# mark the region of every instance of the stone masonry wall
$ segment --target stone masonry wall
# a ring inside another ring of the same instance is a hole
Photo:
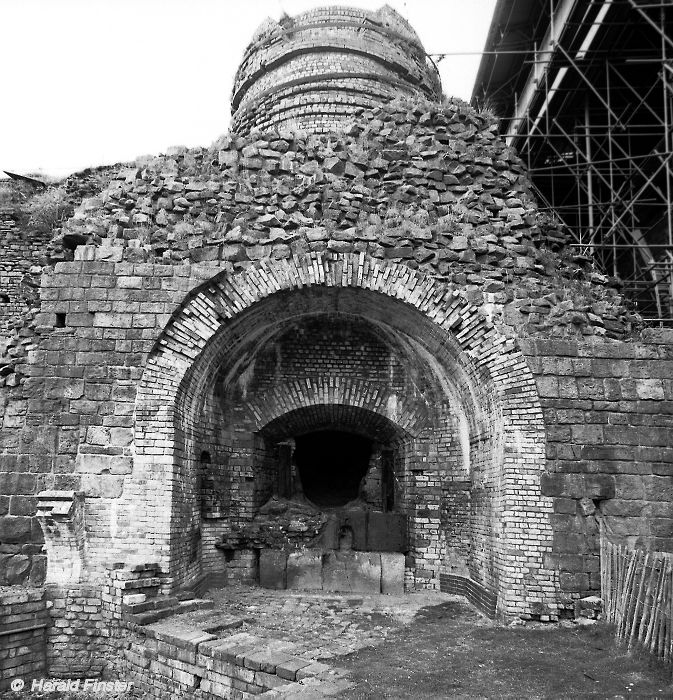
[[[15,495],[25,480],[26,497],[46,488],[69,488],[84,484],[88,503],[93,550],[109,547],[109,507],[131,466],[126,444],[131,433],[131,416],[139,370],[169,316],[190,289],[212,274],[220,266],[210,265],[193,266],[191,276],[181,275],[178,268],[95,261],[62,264],[43,291],[43,326],[59,312],[66,315],[67,327],[51,333],[40,351],[43,370],[24,382],[25,405],[30,405],[30,427],[24,432],[13,429],[3,433],[8,441],[2,464],[10,469],[1,475]],[[604,353],[650,354],[648,363],[639,363],[637,373],[651,375],[646,383],[660,400],[643,398],[629,407],[633,415],[648,405],[659,417],[636,420],[667,421],[670,410],[667,380],[653,377],[668,367],[660,362],[670,350],[663,341],[654,352],[648,344],[608,342],[587,344],[587,348],[605,347]],[[556,397],[548,397],[549,387],[561,386],[546,378],[572,345],[528,345],[533,369],[543,375],[538,384],[548,410]],[[564,557],[560,569],[564,581],[580,581],[572,595],[591,587],[591,567],[596,568],[596,554],[586,551],[581,560]],[[7,543],[20,536],[30,538],[32,520],[30,512],[22,516],[7,516],[2,520]],[[601,434],[595,433],[593,440],[578,448],[585,451],[594,444],[592,455],[578,460],[586,471],[597,468]],[[601,386],[637,386],[620,376],[613,376]],[[583,392],[588,391],[589,382],[575,377],[568,382]],[[550,358],[542,370],[535,355],[543,357],[542,347]],[[588,399],[577,396],[579,410],[586,411]],[[119,309],[123,303],[127,313],[111,314],[113,302]],[[546,422],[557,420],[559,414],[547,410]],[[654,503],[653,491],[649,486],[646,501]],[[33,464],[30,472],[16,471],[23,465]],[[566,512],[556,522],[572,520]],[[557,537],[557,547],[564,547],[563,536]],[[75,368],[69,360],[73,354],[78,359]],[[553,447],[555,433],[552,429],[549,445]],[[569,569],[587,565],[580,573]],[[87,289],[83,303],[79,289]],[[557,508],[571,506],[557,500]],[[564,496],[548,491],[550,497]],[[115,527],[123,526],[123,521],[117,520]],[[74,279],[87,280],[86,286]],[[548,460],[556,459],[549,450]],[[639,475],[639,465],[632,475]]]
[[[235,633],[221,638],[204,631],[182,628],[178,623],[159,628],[137,620],[143,615],[133,615],[133,609],[153,610],[160,573],[154,564],[143,564],[131,567],[116,563],[107,570],[102,593],[104,619],[109,633],[99,647],[99,654],[108,661],[106,673],[132,683],[135,691],[148,698],[181,698],[208,700],[225,697],[247,698],[281,687],[289,688],[303,679],[328,680],[339,676],[326,665],[292,654],[292,644],[274,643],[244,632]],[[297,691],[305,687],[297,684]]]
[[[600,593],[599,533],[601,526],[612,537],[629,545],[659,551],[673,551],[673,397],[673,331],[652,329],[641,343],[579,343],[559,341],[530,341],[523,344],[530,366],[536,377],[547,428],[547,469],[541,484],[542,492],[554,499],[554,513],[551,517],[554,531],[554,549],[549,564],[560,571],[560,583],[564,604],[569,608],[575,599]]]
[[[56,228],[64,218],[68,218],[84,198],[99,192],[109,181],[111,174],[120,166],[104,166],[74,174],[57,184],[47,185],[31,179],[0,179],[0,388],[9,381],[12,387],[12,378],[8,377],[11,360],[22,355],[19,341],[7,358],[3,356],[3,336],[9,337],[16,333],[25,339],[30,337],[27,321],[36,304],[41,273],[45,265],[63,259],[64,245],[70,254],[79,241],[77,237],[60,239],[58,251],[49,245]]]
[[[128,557],[128,534],[146,523],[151,532],[138,555],[151,551],[161,557],[163,544],[152,549],[150,539],[163,537],[164,528],[175,528],[176,541],[186,542],[181,522],[170,520],[170,512],[163,509],[141,516],[137,504],[160,496],[165,486],[147,492],[142,471],[151,468],[165,473],[160,461],[151,456],[166,448],[154,432],[135,440],[136,477],[130,479],[132,461],[133,415],[137,386],[149,353],[171,315],[193,287],[212,277],[219,264],[192,265],[189,276],[182,267],[81,260],[57,265],[56,272],[44,279],[39,327],[44,329],[43,339],[30,364],[21,368],[29,373],[22,385],[28,410],[26,430],[11,431],[15,441],[4,456],[5,480],[21,478],[15,465],[33,463],[34,488],[65,490],[81,489],[85,495],[87,548],[74,552],[75,557],[86,556],[83,567],[93,577],[107,558],[115,556],[115,548]],[[388,264],[358,273],[357,268],[366,262],[355,257],[344,260],[361,282],[375,286],[387,267],[391,286],[412,284],[405,268]],[[436,540],[440,524],[439,504],[422,504],[421,490],[425,479],[418,480],[418,523],[427,523],[427,540]],[[271,290],[282,280],[307,279],[315,273],[315,259],[305,259],[294,276],[280,270],[267,279]],[[484,342],[479,317],[466,316],[464,332],[473,348]],[[471,379],[463,387],[456,386],[458,404],[470,405],[470,397],[481,391],[477,374]],[[453,300],[442,313],[457,314],[447,324],[461,323],[459,297],[448,297]],[[266,311],[276,319],[289,308],[281,296],[274,296],[275,311]],[[354,310],[363,308],[358,296],[351,298],[343,292],[338,301]],[[324,271],[331,276],[341,271],[338,254]],[[436,542],[418,544],[427,550],[428,558],[436,560]],[[316,286],[313,303],[324,310],[323,292]],[[431,299],[432,295],[419,286],[412,299]],[[418,320],[404,320],[411,334],[418,336]],[[480,356],[496,358],[499,346],[488,346]],[[415,448],[409,451],[421,466],[426,454]],[[46,330],[63,313],[65,327]],[[380,314],[387,318],[386,295],[380,295]],[[493,361],[505,372],[512,361],[505,358]],[[483,482],[494,486],[499,478],[495,470]],[[487,566],[501,572],[502,562],[496,558]],[[203,380],[212,381],[212,372],[204,365]],[[441,353],[439,344],[431,362],[441,362]],[[232,352],[233,345],[215,345],[222,352]],[[513,395],[525,388],[516,388],[517,378],[511,378]],[[270,268],[259,267],[259,274],[270,275]],[[487,412],[487,398],[477,413]],[[144,412],[137,414],[144,432]],[[427,339],[432,340],[433,326],[429,325]],[[248,282],[236,285],[238,295]],[[298,295],[299,310],[307,308]],[[368,312],[374,313],[376,305],[368,304]],[[491,485],[485,496],[494,497]],[[25,515],[25,523],[31,523],[31,515]],[[86,257],[87,247],[77,254]],[[412,283],[420,286],[423,276]],[[101,247],[103,257],[110,251]]]

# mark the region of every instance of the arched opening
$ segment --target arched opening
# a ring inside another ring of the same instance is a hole
[[[470,499],[457,497],[470,491],[464,442],[459,434],[466,415],[474,426],[479,412],[488,410],[488,404],[460,409],[473,393],[471,382],[459,386],[438,360],[419,343],[419,337],[428,340],[411,321],[404,330],[391,325],[388,312],[382,319],[367,318],[351,309],[330,308],[347,298],[313,290],[287,297],[286,308],[303,301],[302,311],[285,320],[280,306],[275,313],[263,312],[264,325],[249,317],[245,327],[234,330],[235,346],[225,342],[210,364],[191,370],[177,417],[184,440],[183,454],[199,457],[206,448],[211,456],[206,483],[212,486],[207,493],[196,494],[204,520],[204,543],[209,539],[237,565],[236,557],[268,549],[288,551],[304,547],[336,550],[343,546],[338,531],[352,532],[351,550],[409,554],[417,569],[426,571],[431,585],[438,586],[438,572],[450,544],[452,555],[468,566]],[[458,484],[462,494],[452,494],[451,518],[442,513],[443,483],[447,478]],[[459,523],[450,539],[437,537],[443,521]],[[418,493],[423,484],[428,491],[427,503]],[[433,536],[433,547],[424,544]]]
[[[383,415],[361,407],[338,404],[317,404],[287,412],[264,426],[260,432],[267,454],[275,455],[278,472],[275,494],[283,498],[299,498],[304,499],[323,511],[358,508],[381,512],[393,512],[400,494],[401,474],[395,475],[396,464],[398,472],[403,461],[402,449],[405,442],[411,440],[411,436]]]
[[[436,288],[407,269],[375,263],[360,272],[357,259],[337,260],[316,261],[318,267],[274,272],[252,270],[249,289],[263,290],[249,299],[235,291],[249,283],[214,279],[193,295],[165,333],[139,395],[136,428],[138,479],[171,459],[170,532],[183,531],[198,522],[200,497],[195,476],[203,449],[211,454],[210,471],[220,515],[203,521],[201,572],[221,566],[212,552],[224,526],[234,533],[263,509],[278,482],[278,457],[273,447],[302,435],[323,430],[349,430],[332,416],[325,422],[310,413],[324,406],[364,409],[363,416],[380,416],[398,430],[391,453],[394,481],[394,509],[409,519],[409,570],[416,587],[438,587],[440,571],[454,571],[454,558],[463,573],[491,590],[499,590],[504,576],[513,600],[502,598],[502,605],[514,610],[522,596],[547,595],[531,572],[524,586],[506,563],[520,536],[512,517],[541,521],[529,505],[536,502],[546,515],[548,504],[539,502],[539,473],[545,454],[539,447],[539,406],[530,374],[513,344],[490,331],[486,321],[449,291]],[[176,581],[190,580],[198,573],[185,565],[181,539],[168,542]],[[528,544],[527,566],[530,572],[541,570],[548,534],[544,523],[539,545]],[[170,455],[156,457],[154,435],[166,433],[171,439]],[[231,562],[240,572],[255,559],[242,550]],[[339,334],[338,342],[321,332],[309,331],[312,323]],[[387,447],[386,440],[373,428],[368,438]],[[286,428],[274,435],[268,427],[282,419]],[[167,394],[175,397],[165,410],[156,402]],[[358,522],[347,523],[358,548]],[[291,289],[290,279],[301,279],[306,286]],[[365,331],[364,345],[357,329]]]

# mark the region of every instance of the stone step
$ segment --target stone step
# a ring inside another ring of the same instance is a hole
[[[165,605],[139,611],[127,610],[124,614],[124,619],[128,621],[141,625],[147,625],[178,614],[200,610],[211,609],[214,605],[213,601],[208,599],[195,599],[180,601],[174,598],[174,604]],[[140,603],[138,607],[145,606],[147,603]],[[128,606],[131,608],[136,606]]]
[[[195,599],[180,601],[178,605],[178,613],[190,612],[195,610],[210,609],[214,608],[214,602],[209,599],[203,599],[195,598]]]
[[[177,606],[179,602],[178,598],[173,596],[165,597],[160,596],[138,603],[124,605],[126,611],[134,614],[154,611]]]

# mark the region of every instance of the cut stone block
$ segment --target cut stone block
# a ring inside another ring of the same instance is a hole
[[[310,666],[314,662],[311,660],[298,657],[291,657],[291,658],[277,665],[276,670],[277,675],[281,678],[293,681],[296,679],[297,672],[306,667]]]
[[[295,552],[288,555],[287,564],[287,589],[310,590],[322,590],[322,552],[317,550],[306,550],[301,552]]]
[[[353,533],[353,542],[352,547],[356,550],[362,551],[367,549],[366,539],[367,523],[367,512],[360,509],[345,510],[341,520],[341,526],[350,527]]]
[[[381,593],[381,558],[379,552],[352,552],[353,560],[351,573],[352,591],[359,593]]]
[[[323,590],[334,592],[349,592],[352,590],[349,575],[348,561],[351,557],[351,553],[339,552],[332,552],[325,556],[323,562]]]
[[[385,594],[398,595],[404,594],[405,556],[401,553],[393,553],[383,552],[380,554],[381,564],[381,593]]]
[[[133,605],[143,603],[147,600],[147,595],[143,593],[137,594],[128,594],[123,596],[123,603],[127,605]]]
[[[380,593],[381,589],[381,568],[380,557],[379,553],[363,552],[334,552],[325,556],[323,567],[323,589],[335,592]]]
[[[328,550],[334,550],[338,548],[339,544],[339,531],[340,527],[339,520],[334,514],[329,514],[327,521],[322,528],[317,542],[317,546]]]
[[[287,553],[279,550],[263,549],[260,553],[259,571],[260,579],[260,586],[266,588],[279,590],[283,590],[287,588],[287,563],[288,557]]]
[[[407,521],[405,515],[397,513],[371,511],[368,515],[366,550],[370,551],[387,552],[404,552],[407,548],[406,539]]]

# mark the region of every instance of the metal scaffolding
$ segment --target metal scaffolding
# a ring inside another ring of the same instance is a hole
[[[673,133],[673,0],[654,2],[634,0],[499,0],[473,93],[473,104],[492,109],[501,120],[501,131],[527,164],[533,186],[542,209],[547,209],[567,227],[578,255],[592,258],[600,271],[622,278],[625,292],[648,321],[663,325],[673,324]]]

